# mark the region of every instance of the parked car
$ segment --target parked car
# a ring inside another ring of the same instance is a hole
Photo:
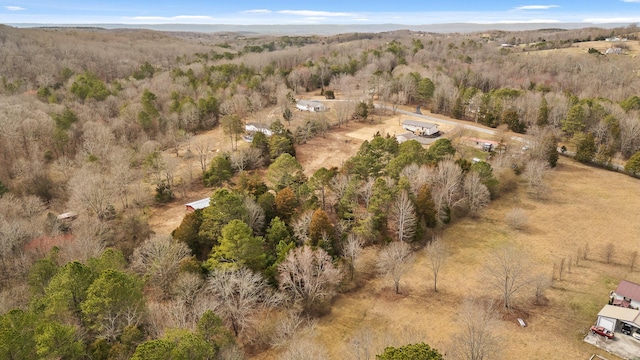
[[[636,329],[636,331],[632,333],[632,336],[636,339],[640,340],[640,329]]]
[[[628,324],[624,323],[622,326],[621,331],[623,334],[631,336],[633,331],[632,327]]]
[[[601,326],[594,326],[596,325],[590,327],[590,329],[592,333],[606,337],[610,339],[612,339],[614,336],[613,332]]]

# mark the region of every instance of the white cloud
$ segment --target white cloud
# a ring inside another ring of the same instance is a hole
[[[557,8],[560,6],[556,5],[527,5],[523,6],[520,6],[513,9],[519,11],[525,10],[523,11],[530,10],[547,10],[553,8]]]
[[[344,17],[355,16],[352,13],[340,12],[318,11],[308,10],[282,10],[277,12],[281,14],[296,15],[308,17]]]
[[[4,6],[4,8],[10,11],[22,11],[27,9],[19,6]]]
[[[623,2],[632,3],[640,3],[640,0],[622,0]]]
[[[254,9],[252,10],[248,10],[240,12],[243,13],[254,13],[267,14],[272,12],[271,10],[265,9]]]

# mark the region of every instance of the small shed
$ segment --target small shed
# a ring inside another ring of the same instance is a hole
[[[429,136],[434,135],[438,133],[438,125],[433,123],[429,123],[415,120],[411,120],[407,119],[402,122],[403,129],[410,131],[419,136]]]
[[[325,105],[319,101],[315,100],[298,100],[296,106],[297,109],[301,111],[320,112],[326,111],[326,109],[327,109]]]
[[[249,133],[253,133],[260,132],[264,134],[268,137],[273,135],[273,133],[268,125],[260,123],[250,122],[245,124],[245,130]]]
[[[206,198],[195,201],[186,204],[186,210],[189,211],[193,211],[202,209],[207,208],[210,204],[210,198]]]

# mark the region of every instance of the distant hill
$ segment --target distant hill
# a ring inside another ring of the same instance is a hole
[[[123,28],[156,30],[161,31],[179,31],[208,33],[223,32],[232,32],[248,34],[289,35],[331,35],[356,32],[373,33],[401,30],[406,30],[441,33],[465,33],[494,30],[513,31],[546,29],[552,27],[556,29],[576,29],[593,27],[608,28],[620,27],[630,25],[626,23],[595,24],[589,23],[496,23],[492,24],[458,23],[416,25],[390,24],[374,24],[366,25],[358,24],[348,25],[334,24],[312,25],[241,25],[211,24],[73,24],[46,24],[22,23],[20,24],[6,24],[15,27],[73,27],[114,29]]]

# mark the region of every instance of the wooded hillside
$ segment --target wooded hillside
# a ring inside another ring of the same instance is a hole
[[[392,279],[396,294],[417,248],[445,257],[440,234],[461,219],[481,217],[490,202],[525,185],[531,197],[543,200],[548,192],[543,176],[558,163],[558,146],[579,161],[607,168],[625,164],[628,175],[640,176],[640,78],[637,73],[638,28],[439,34],[408,32],[275,37],[228,33],[210,34],[76,28],[18,29],[0,25],[0,315],[0,358],[161,358],[168,353],[177,358],[241,358],[280,348],[293,359],[299,351],[320,351],[288,345],[289,339],[329,311],[334,294],[355,287],[356,262],[364,247],[380,249],[377,272]],[[471,161],[482,153],[450,135],[425,148],[415,141],[400,143],[393,137],[376,134],[340,167],[321,168],[308,177],[296,157],[296,146],[352,122],[365,126],[403,106],[502,130],[496,151],[483,161]],[[187,214],[173,234],[153,234],[147,222],[152,208],[180,205],[186,193],[203,185],[210,188],[211,206]],[[329,111],[293,121],[297,99],[313,95],[332,100]],[[265,123],[274,135],[254,134],[250,146],[238,145],[248,122]],[[222,128],[226,145],[192,142],[196,135]],[[278,331],[268,332],[256,325],[258,319],[278,319]],[[525,134],[527,150],[513,144],[510,132]],[[621,54],[606,55],[590,45],[620,48]],[[514,292],[505,291],[500,304],[511,309]],[[510,221],[516,229],[523,217],[514,212]],[[614,35],[626,41],[604,42]]]

